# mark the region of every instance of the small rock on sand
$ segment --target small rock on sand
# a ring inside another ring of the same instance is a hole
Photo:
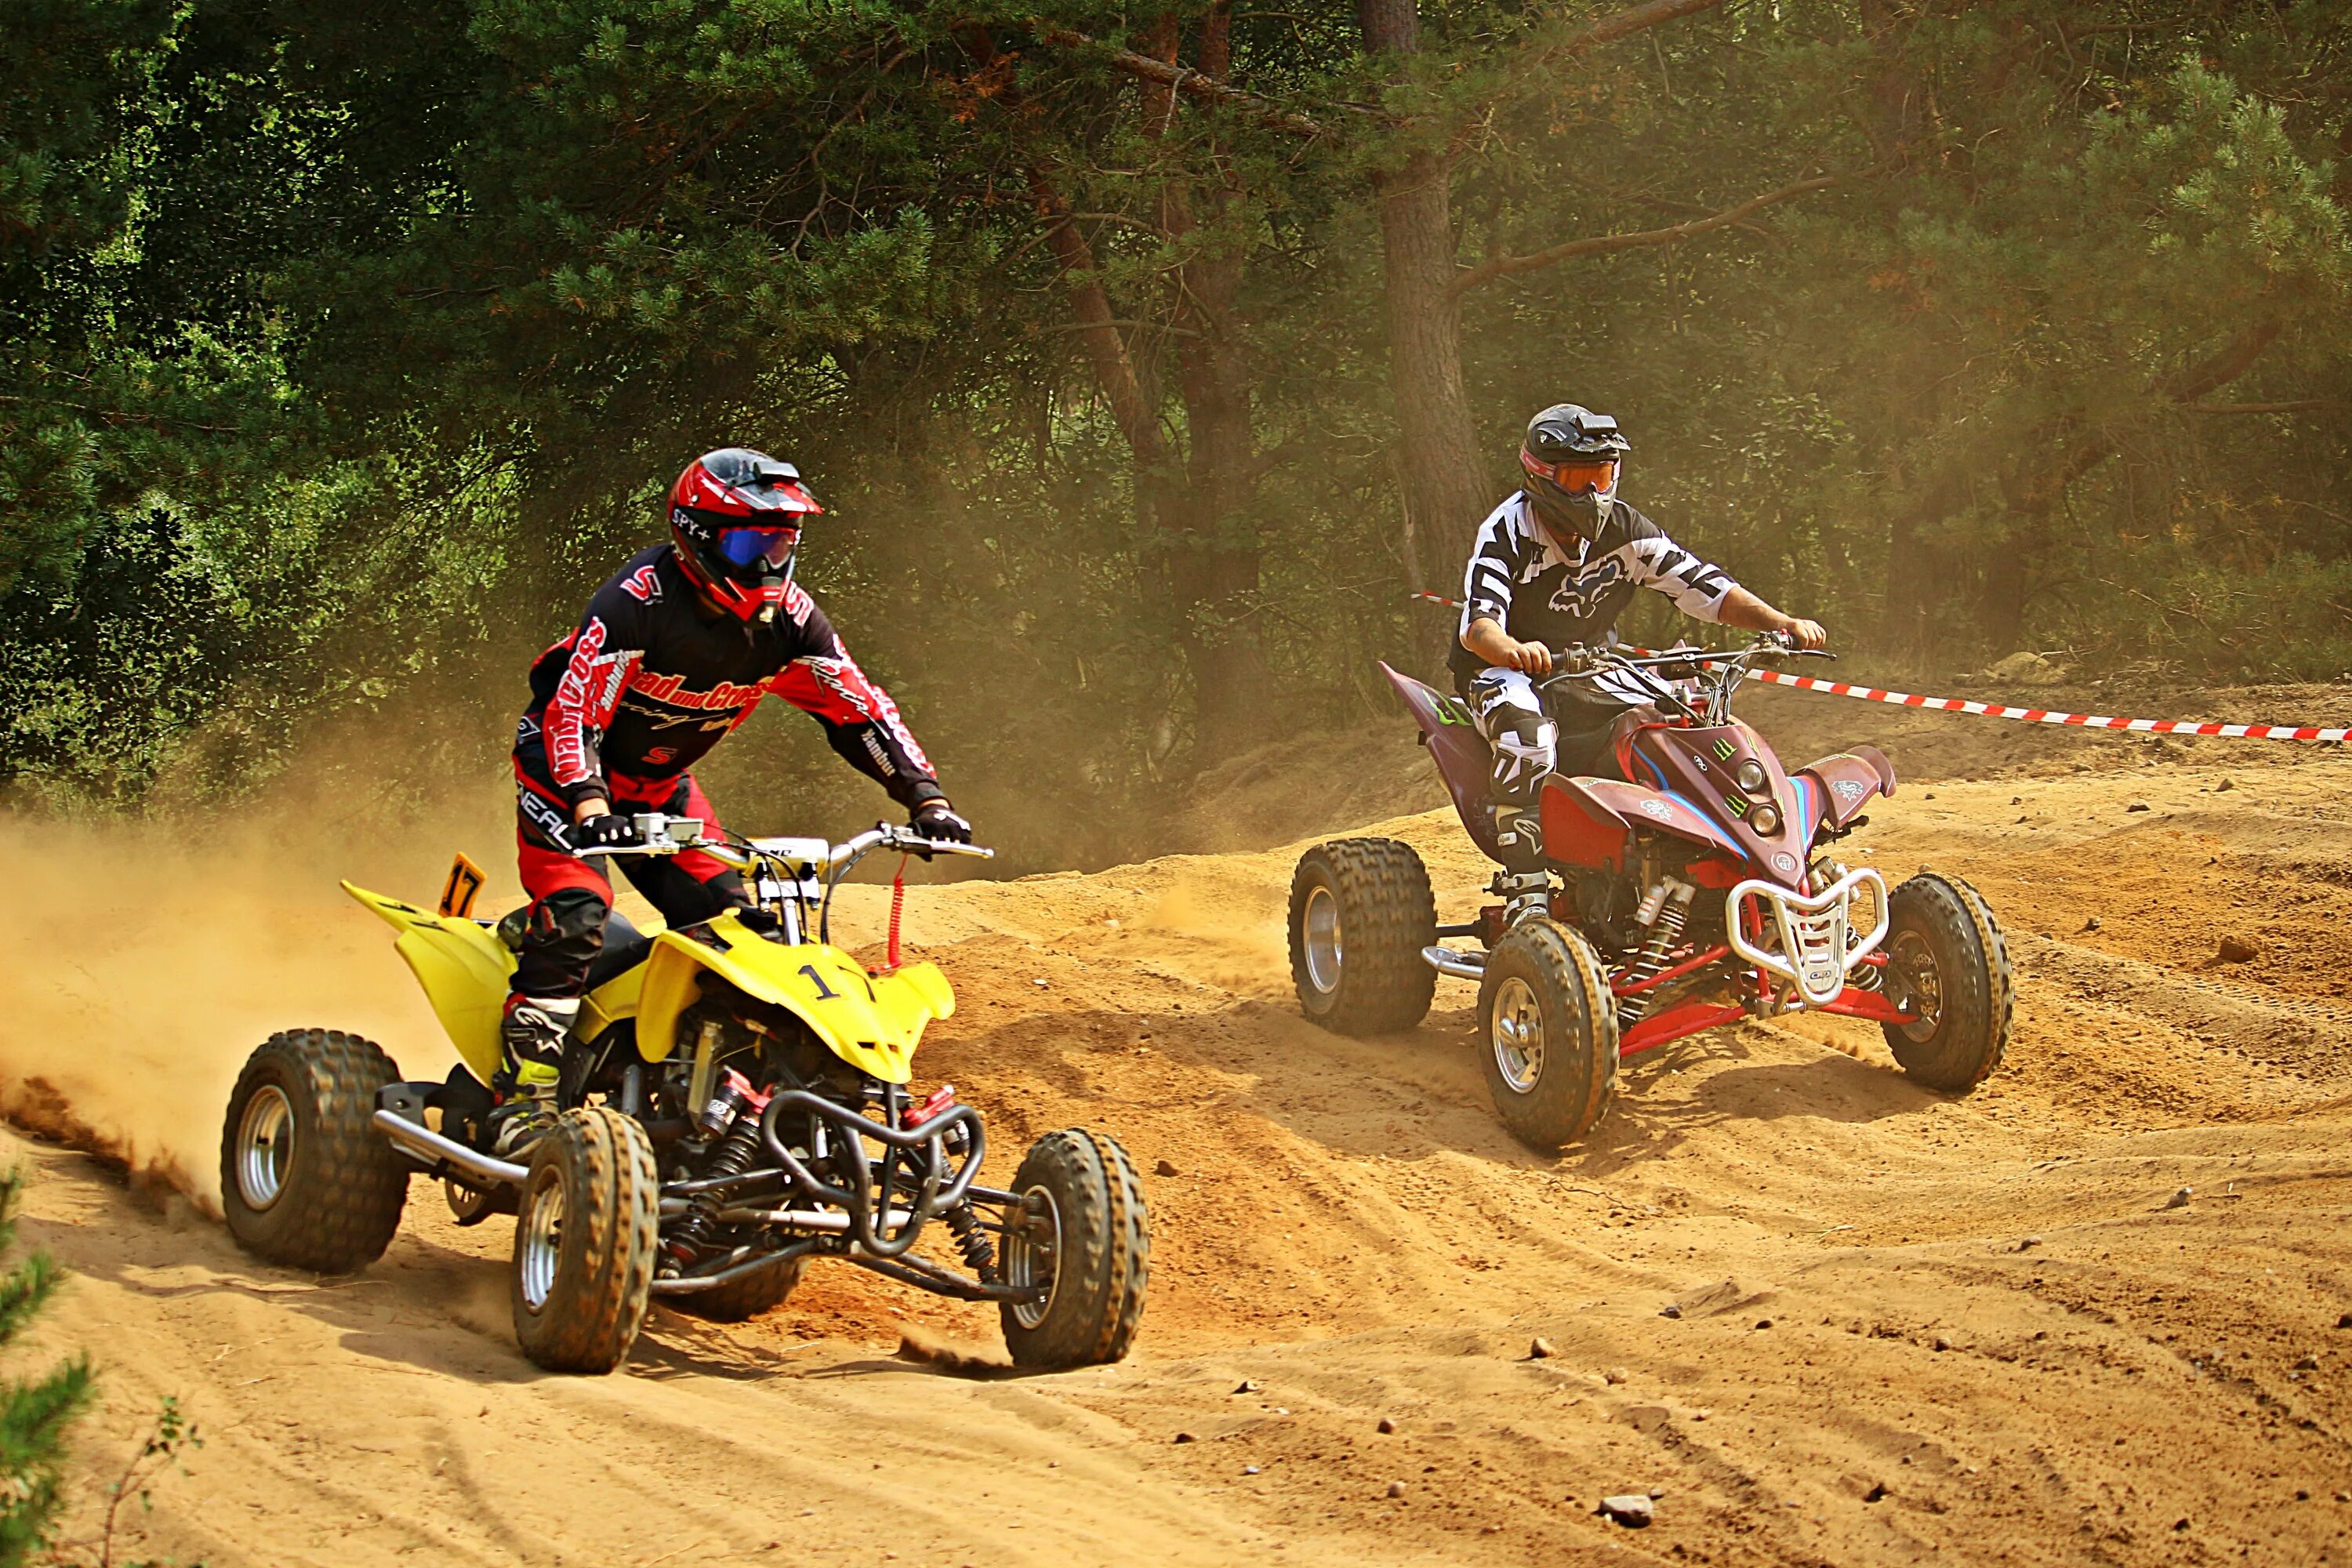
[[[1555,1346],[1546,1338],[1539,1335],[1531,1340],[1528,1352],[1528,1359],[1535,1360],[1549,1359],[1556,1354]]]
[[[1597,1511],[1622,1526],[1637,1529],[1645,1528],[1651,1524],[1654,1516],[1653,1500],[1646,1494],[1622,1494],[1601,1498]]]
[[[1622,1385],[1630,1381],[1630,1373],[1624,1368],[1610,1368],[1603,1374],[1605,1382],[1612,1385]]]
[[[2229,935],[2221,939],[2216,956],[2219,963],[2233,963],[2249,962],[2259,956],[2260,950],[2252,942],[2240,936]]]
[[[2168,1210],[2179,1209],[2188,1206],[2193,1197],[2193,1187],[2185,1185],[2174,1193],[2162,1206]]]
[[[2213,786],[2215,793],[2222,793],[2231,791],[2235,788],[2233,781],[2230,778],[2225,776]]]
[[[1181,1174],[1179,1168],[1170,1161],[1163,1159],[1158,1161],[1154,1168],[1154,1175],[1160,1177],[1175,1177]]]
[[[1382,1416],[1376,1425],[1376,1431],[1382,1435],[1392,1435],[1397,1429],[1396,1425],[1391,1418]]]
[[[1386,1495],[1391,1499],[1402,1499],[1405,1495],[1405,1487],[1403,1482],[1400,1480],[1391,1482],[1388,1485]]]
[[[2126,808],[2126,813],[2145,813],[2153,810],[2150,803],[2144,801],[2135,801],[2128,804]]]

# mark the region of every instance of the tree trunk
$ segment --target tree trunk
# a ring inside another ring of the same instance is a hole
[[[1391,356],[1390,377],[1400,439],[1405,509],[1412,521],[1423,579],[1447,584],[1458,575],[1476,526],[1493,500],[1463,379],[1459,304],[1454,288],[1457,258],[1451,210],[1452,156],[1441,148],[1422,150],[1372,178],[1383,242],[1384,299]],[[1367,49],[1405,57],[1419,53],[1417,0],[1359,0],[1359,20]],[[1446,623],[1433,652],[1451,646],[1451,625]]]
[[[1263,550],[1250,515],[1255,487],[1255,444],[1249,363],[1235,310],[1242,273],[1239,257],[1220,246],[1190,258],[1175,275],[1176,370],[1188,435],[1181,514],[1169,519],[1175,554],[1171,572],[1181,643],[1195,689],[1197,742],[1205,753],[1226,754],[1261,737],[1270,721],[1272,681],[1256,608]],[[1160,222],[1169,239],[1181,245],[1195,239],[1199,228],[1191,176],[1180,168],[1162,184]],[[1222,79],[1229,63],[1229,9],[1221,0],[1202,20],[1199,68]],[[1208,215],[1213,232],[1241,189],[1230,171],[1219,166],[1199,192],[1198,207]],[[1177,104],[1172,89],[1151,88],[1144,95],[1144,132],[1157,141],[1172,130]],[[1149,39],[1149,53],[1172,65],[1178,60],[1180,33],[1176,14],[1165,12]]]

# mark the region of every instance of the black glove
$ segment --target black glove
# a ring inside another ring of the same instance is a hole
[[[575,855],[593,851],[637,846],[639,840],[634,819],[628,816],[608,812],[576,824],[571,832],[570,837]]]
[[[946,800],[932,799],[918,806],[911,815],[910,826],[922,837],[935,840],[966,844],[972,843],[972,825],[953,811]]]

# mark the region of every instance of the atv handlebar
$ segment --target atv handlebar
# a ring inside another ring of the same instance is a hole
[[[719,837],[709,837],[703,820],[654,812],[632,816],[637,842],[576,850],[581,857],[669,856],[690,851],[708,855],[737,869],[749,870],[761,858],[800,859],[817,863],[818,871],[847,867],[875,848],[889,848],[928,858],[935,853],[983,858],[993,858],[994,849],[961,842],[926,837],[911,828],[881,824],[837,846],[815,839],[784,841],[792,848],[766,847],[759,841],[739,838],[721,831]]]
[[[1787,632],[1759,632],[1748,647],[1722,652],[1696,648],[1633,657],[1608,646],[1590,647],[1580,644],[1549,649],[1554,660],[1554,673],[1538,683],[1546,687],[1557,681],[1595,679],[1613,673],[1628,674],[1654,704],[1694,721],[1720,724],[1727,715],[1730,698],[1753,662],[1793,657],[1837,658],[1826,650],[1798,648]],[[1706,679],[1711,668],[1714,679],[1700,707],[1667,682]]]
[[[828,859],[834,865],[854,860],[875,847],[895,849],[927,857],[933,853],[986,858],[994,858],[994,849],[960,841],[927,838],[909,827],[895,827],[878,823],[876,827],[830,849]]]

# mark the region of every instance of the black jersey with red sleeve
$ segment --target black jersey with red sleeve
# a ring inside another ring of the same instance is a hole
[[[593,795],[633,805],[667,799],[677,779],[772,693],[819,719],[835,751],[879,783],[905,808],[944,795],[928,760],[887,694],[860,670],[814,600],[796,584],[788,584],[783,607],[766,626],[711,613],[700,603],[667,542],[641,552],[595,592],[576,631],[543,653],[531,668],[532,700],[517,731],[517,763],[552,783],[570,806]]]

